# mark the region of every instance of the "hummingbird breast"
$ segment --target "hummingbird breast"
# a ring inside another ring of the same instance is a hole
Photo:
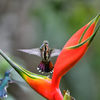
[[[44,62],[48,62],[50,57],[50,53],[49,48],[47,45],[44,45],[42,49],[42,55],[41,53],[42,59]]]

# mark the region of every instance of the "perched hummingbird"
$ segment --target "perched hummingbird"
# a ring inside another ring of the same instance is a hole
[[[10,71],[6,71],[5,74],[4,78],[2,79],[0,79],[0,96],[1,98],[6,97],[7,97],[7,88],[9,84],[9,83],[13,83],[14,82],[11,78],[10,76],[12,69]]]
[[[58,56],[60,54],[61,50],[57,49],[50,49],[49,47],[49,43],[46,39],[44,42],[43,40],[43,44],[39,47],[41,48],[26,49],[17,49],[20,51],[31,54],[36,55],[42,58],[42,60],[39,65],[37,69],[38,70],[40,71],[38,72],[43,72],[41,73],[46,72],[52,72],[54,67],[51,61],[50,60],[51,57]]]

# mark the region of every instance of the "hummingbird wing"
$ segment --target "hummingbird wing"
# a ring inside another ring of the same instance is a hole
[[[17,49],[20,51],[30,54],[36,55],[40,57],[41,57],[41,52],[39,48],[35,48],[33,49]]]
[[[61,50],[59,49],[51,49],[51,56],[50,57],[58,56],[60,54]]]

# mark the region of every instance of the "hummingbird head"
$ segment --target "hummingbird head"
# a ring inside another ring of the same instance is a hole
[[[5,76],[8,76],[12,73],[10,71],[6,71],[5,74]]]
[[[5,74],[5,76],[8,76],[12,73],[10,72],[14,69],[9,70],[11,71],[6,71]]]
[[[49,42],[46,40],[44,40],[43,43],[45,45],[49,45]]]
[[[49,43],[47,40],[44,40],[42,45],[39,47],[41,48],[45,45],[47,45],[48,47]]]

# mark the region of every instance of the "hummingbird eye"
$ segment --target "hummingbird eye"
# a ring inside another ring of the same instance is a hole
[[[49,44],[47,40],[45,40],[44,42],[43,40],[43,44]]]
[[[49,43],[44,43],[47,44]]]

